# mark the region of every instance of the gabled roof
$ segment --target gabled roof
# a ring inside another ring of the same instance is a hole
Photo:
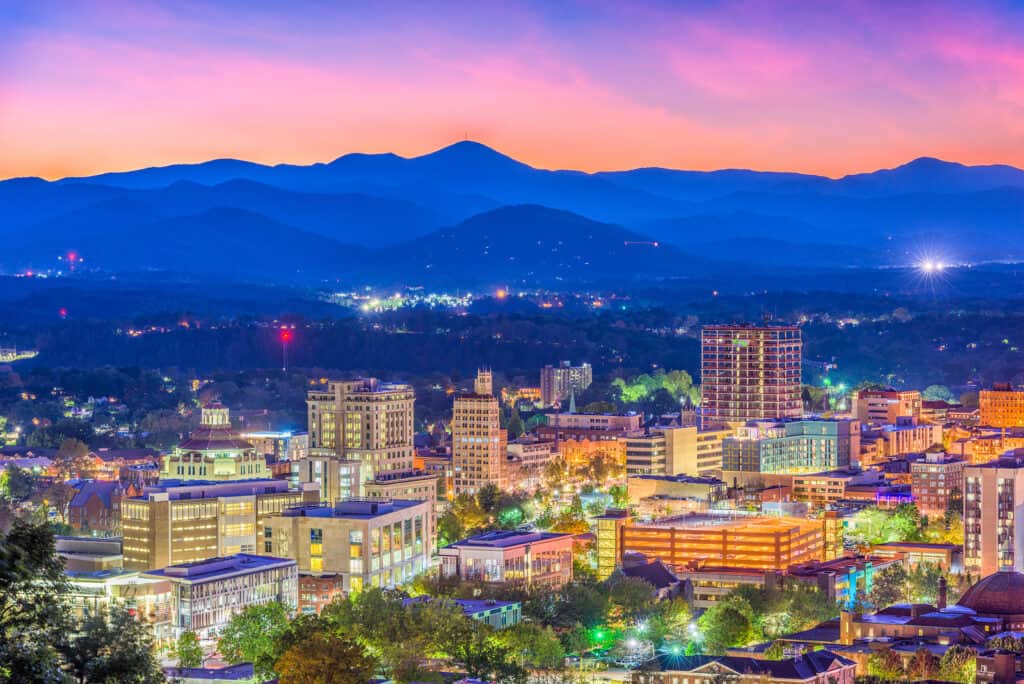
[[[103,480],[91,480],[87,481],[83,481],[81,486],[69,504],[70,509],[86,505],[89,500],[94,496],[98,496],[106,508],[111,508],[113,495],[120,489],[120,483],[117,481]]]
[[[664,654],[657,656],[647,663],[662,671],[685,672],[708,672],[722,669],[738,674],[765,674],[775,679],[800,680],[812,679],[823,673],[837,668],[853,666],[854,662],[827,650],[820,650],[790,659],[776,661],[742,657],[698,655],[688,656],[679,656]]]
[[[659,590],[669,588],[677,584],[682,580],[667,566],[661,560],[655,560],[642,565],[623,567],[622,572],[625,576],[644,580]]]

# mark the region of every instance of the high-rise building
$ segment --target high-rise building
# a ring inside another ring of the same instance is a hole
[[[270,477],[265,458],[251,443],[241,438],[231,427],[229,410],[218,402],[211,402],[202,407],[200,426],[194,431],[168,455],[164,457],[160,479],[219,481],[255,479]]]
[[[753,420],[767,420],[798,417],[802,414],[801,389],[801,363],[802,345],[800,328],[795,326],[709,325],[703,327],[701,339],[701,422],[705,424],[724,422],[738,424]]]
[[[507,432],[500,424],[500,407],[497,398],[487,393],[474,392],[457,396],[454,401],[452,423],[452,461],[454,473],[454,489],[456,494],[465,493],[473,494],[489,483],[505,489],[510,483],[506,481],[508,455],[507,450]],[[483,380],[479,372],[474,389],[489,389],[491,375],[487,371]]]
[[[263,520],[290,507],[318,502],[317,487],[308,485],[297,490],[289,488],[285,480],[250,480],[233,482],[163,482],[157,486],[147,487],[142,496],[125,499],[121,505],[124,567],[130,570],[148,570],[176,564],[197,562],[214,557],[256,552]]]
[[[916,390],[897,390],[890,388],[879,390],[862,390],[857,393],[855,404],[855,414],[857,419],[864,423],[887,424],[895,424],[899,418],[910,418],[915,422],[921,418],[922,400],[920,392]]]
[[[593,379],[592,368],[589,363],[583,363],[579,366],[572,366],[570,361],[563,361],[556,366],[548,365],[541,369],[540,377],[541,393],[541,400],[544,405],[549,406],[566,402],[573,393],[578,394],[590,386]]]
[[[1001,428],[1009,428],[1024,427],[1024,391],[1014,391],[1008,383],[995,384],[992,390],[983,390],[979,392],[979,425]]]
[[[1024,570],[1024,526],[1019,522],[1024,510],[1024,450],[1018,449],[1006,453],[990,463],[964,466],[964,570],[976,576],[987,576],[1005,568],[1020,572]]]
[[[332,455],[342,459],[360,461],[360,475],[364,481],[375,479],[381,473],[397,470],[409,470],[413,467],[414,445],[414,423],[413,419],[414,391],[410,385],[402,383],[385,383],[373,377],[347,381],[330,381],[326,389],[311,390],[307,396],[309,445],[310,456]]]

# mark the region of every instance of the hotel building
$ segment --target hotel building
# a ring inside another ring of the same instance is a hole
[[[301,573],[315,575],[336,574],[341,576],[344,592],[356,592],[365,587],[392,588],[406,583],[427,568],[434,549],[435,533],[432,516],[433,501],[369,499],[353,499],[330,505],[315,505],[292,508],[263,522],[261,552],[268,555],[295,558]]]
[[[315,485],[307,485],[297,490],[290,489],[285,480],[252,480],[233,482],[167,482],[146,488],[141,496],[122,501],[122,523],[124,567],[131,570],[144,570],[200,561],[213,557],[257,552],[260,532],[266,519],[290,507],[317,502],[319,498]]]
[[[701,375],[702,381],[701,424],[729,423],[739,425],[752,420],[772,420],[800,416],[802,412],[801,387],[802,350],[801,331],[797,326],[710,325],[703,327],[701,335]]]
[[[858,458],[860,450],[860,428],[857,420],[793,420],[782,422],[767,422],[751,423],[735,431],[734,435],[722,440],[722,471],[724,479],[736,478],[746,481],[752,476],[763,474],[791,474],[816,473],[847,467]]]
[[[246,554],[238,554],[232,556],[211,558],[200,561],[175,565],[143,573],[144,578],[168,581],[171,586],[172,630],[175,638],[188,631],[195,632],[201,641],[215,640],[233,616],[250,606],[279,602],[293,615],[297,607],[297,573],[295,561],[288,558],[276,558]]]

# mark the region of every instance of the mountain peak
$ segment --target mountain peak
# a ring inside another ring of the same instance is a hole
[[[467,139],[452,144],[427,154],[409,160],[420,164],[444,166],[444,167],[459,166],[473,167],[466,170],[478,170],[482,167],[491,169],[508,168],[530,169],[528,165],[518,161],[484,144]]]

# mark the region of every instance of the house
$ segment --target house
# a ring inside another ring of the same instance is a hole
[[[819,650],[792,658],[776,661],[734,656],[684,655],[662,654],[649,661],[633,674],[633,684],[696,684],[704,682],[727,681],[742,684],[854,684],[856,663],[826,650]]]
[[[682,581],[669,567],[661,561],[656,559],[650,561],[644,556],[636,558],[634,554],[628,554],[623,560],[623,565],[621,569],[622,574],[628,577],[644,580],[653,586],[655,595],[658,600],[674,598],[681,593]]]
[[[120,526],[120,510],[122,498],[139,494],[134,484],[122,485],[118,480],[86,480],[81,482],[77,492],[68,505],[68,521],[73,529],[83,532],[97,533],[107,536],[117,534]]]

